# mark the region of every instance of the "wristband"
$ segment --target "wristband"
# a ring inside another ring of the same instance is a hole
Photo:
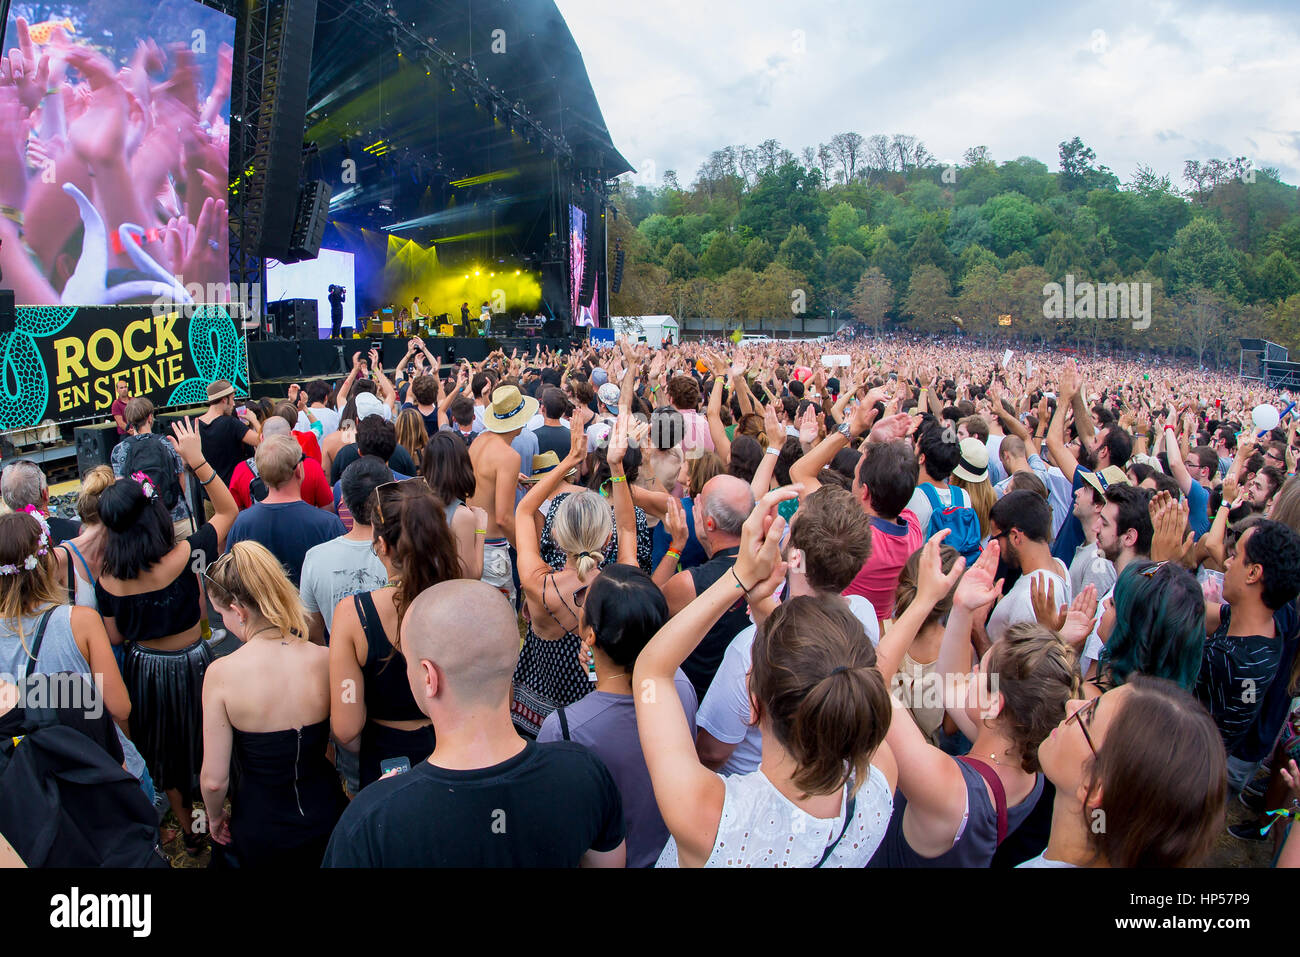
[[[748,596],[750,590],[745,587],[734,570],[734,565],[729,570],[738,587]]]
[[[212,475],[208,480],[204,481],[200,480],[200,486],[205,487],[215,481],[218,477],[214,470]]]
[[[610,481],[613,483],[626,482],[626,475],[622,475],[620,476],[611,476]]]
[[[665,557],[670,557],[675,560],[680,560],[681,556],[681,553],[674,549],[670,548],[665,552]]]
[[[476,535],[486,535],[488,530],[484,529],[476,529],[475,532]]]
[[[780,455],[783,449],[773,446],[769,446],[766,450],[766,454]]]

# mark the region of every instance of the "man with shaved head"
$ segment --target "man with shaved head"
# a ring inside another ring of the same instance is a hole
[[[401,625],[400,642],[414,699],[436,729],[436,746],[429,758],[409,771],[388,775],[363,790],[340,818],[325,854],[325,867],[623,867],[626,859],[622,802],[615,782],[602,762],[584,746],[571,742],[537,743],[517,735],[510,714],[512,680],[520,642],[514,609],[498,589],[480,581],[458,579],[427,588],[411,605]]]
[[[675,615],[722,577],[731,575],[739,549],[741,528],[756,504],[749,484],[734,476],[720,475],[706,483],[695,506],[695,527],[697,536],[709,559],[705,564],[676,573],[663,588],[671,616]],[[750,624],[745,595],[757,582],[743,582],[737,592],[737,601],[716,622],[682,666],[682,670],[692,682],[699,700],[703,700],[731,640]]]

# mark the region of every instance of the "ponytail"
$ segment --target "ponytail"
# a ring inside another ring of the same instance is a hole
[[[749,687],[758,702],[759,713],[767,716],[772,732],[798,765],[792,782],[807,795],[830,794],[853,778],[856,788],[866,780],[872,756],[885,738],[892,716],[892,704],[886,683],[876,667],[876,655],[861,623],[838,596],[802,596],[782,604],[770,617],[755,641]]]

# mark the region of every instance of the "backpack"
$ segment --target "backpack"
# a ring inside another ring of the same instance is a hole
[[[165,438],[152,434],[146,434],[127,438],[128,445],[123,466],[123,475],[130,476],[137,472],[142,472],[147,475],[152,485],[169,512],[177,506],[181,496],[181,489],[171,448]]]
[[[977,559],[981,551],[981,532],[978,513],[969,505],[944,506],[935,488],[930,483],[924,483],[919,486],[930,502],[932,509],[930,520],[925,533],[926,540],[943,529],[949,529],[949,534],[942,544],[949,545],[965,558],[968,566]],[[950,486],[950,500],[954,492]],[[963,492],[962,499],[967,500]]]
[[[116,763],[102,747],[73,727],[59,724],[54,709],[25,709],[21,737],[0,740],[0,830],[29,867],[169,867],[169,863],[159,846],[158,813],[145,796],[138,780]]]
[[[260,477],[254,457],[250,457],[244,461],[252,474],[249,486],[250,503],[262,502],[266,497],[269,491],[264,481]]]

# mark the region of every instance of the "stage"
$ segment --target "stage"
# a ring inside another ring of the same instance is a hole
[[[313,380],[341,380],[351,370],[354,356],[377,347],[381,349],[381,364],[390,376],[406,353],[411,337],[391,335],[347,339],[247,341],[250,393],[253,398],[284,396],[289,383],[301,384]],[[576,341],[569,338],[542,337],[502,338],[424,337],[423,341],[434,356],[441,358],[444,372],[464,358],[475,364],[482,361],[492,352],[501,349],[508,356],[517,349],[521,357],[534,356],[542,346],[553,352],[566,352]]]

